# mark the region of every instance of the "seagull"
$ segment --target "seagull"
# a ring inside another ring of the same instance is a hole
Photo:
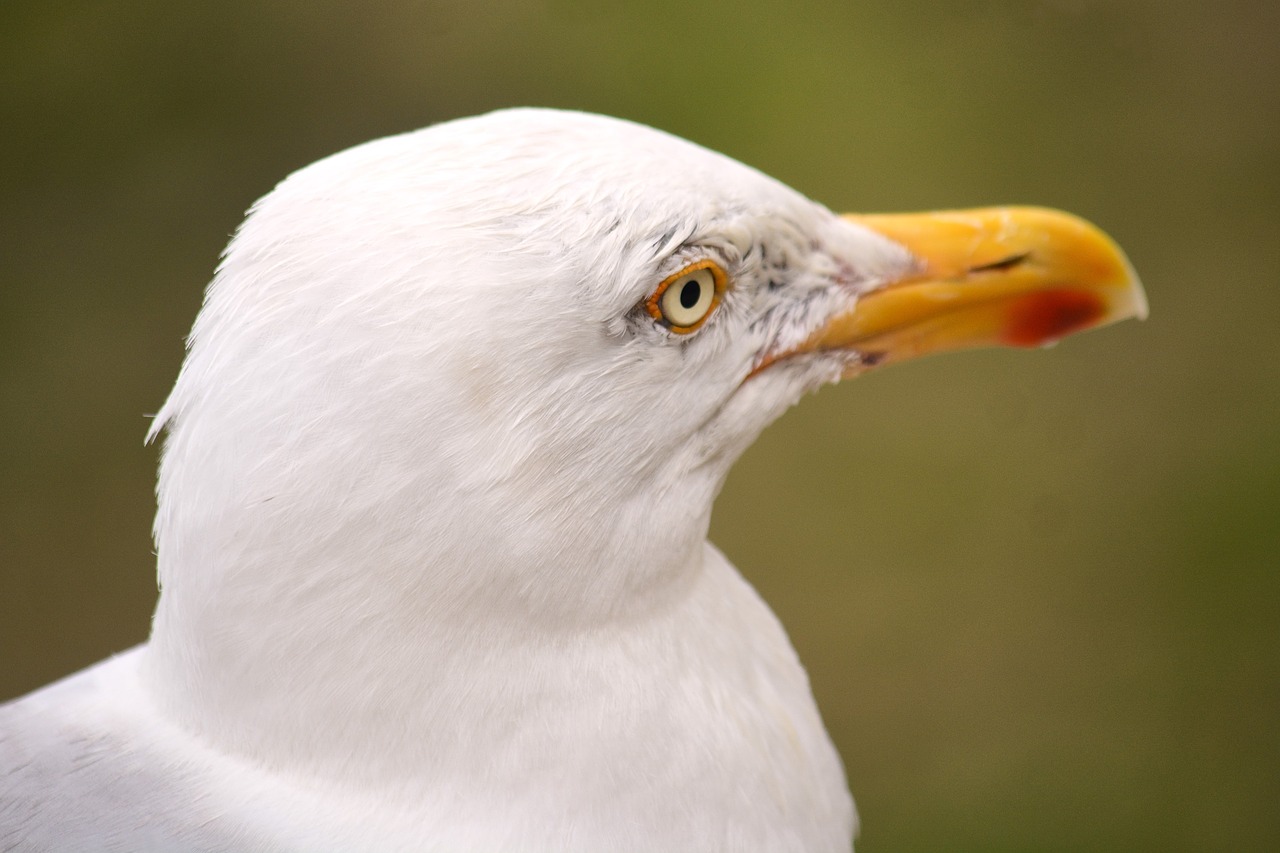
[[[713,502],[732,464],[768,424],[809,391],[880,366],[926,354],[986,345],[1042,347],[1076,331],[1147,313],[1142,288],[1119,247],[1093,225],[1043,208],[994,208],[922,214],[840,216],[748,166],[649,127],[583,112],[509,109],[366,143],[300,169],[254,205],[223,255],[190,335],[181,371],[147,438],[163,435],[154,526],[160,593],[148,642],[0,707],[0,849],[20,851],[849,851],[858,824],[841,761],[824,728],[805,673],[778,619],[707,536]]]

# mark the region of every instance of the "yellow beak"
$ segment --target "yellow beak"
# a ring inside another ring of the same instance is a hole
[[[917,260],[914,272],[862,294],[851,311],[835,316],[795,352],[841,349],[859,351],[865,358],[846,375],[857,374],[868,367],[936,352],[995,345],[1030,347],[1046,345],[1075,332],[1132,317],[1145,318],[1148,306],[1141,285],[1120,248],[1098,228],[1071,214],[1042,208],[1012,207],[895,215],[849,215],[844,218],[903,245]]]

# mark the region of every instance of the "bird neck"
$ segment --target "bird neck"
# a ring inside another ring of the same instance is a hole
[[[499,612],[425,607],[397,590],[364,590],[361,601],[348,596],[342,609],[332,599],[340,583],[319,584],[288,601],[214,595],[198,613],[183,596],[167,590],[158,608],[145,662],[145,682],[161,710],[210,746],[271,769],[372,786],[419,784],[437,776],[455,784],[468,764],[483,759],[481,744],[508,750],[517,732],[540,733],[539,755],[569,747],[544,728],[568,714],[581,714],[584,695],[617,691],[605,682],[652,660],[658,671],[626,676],[654,679],[649,701],[661,702],[661,679],[714,678],[694,652],[708,641],[691,633],[717,633],[706,615],[727,597],[748,597],[767,621],[772,618],[719,553],[704,545],[695,550],[681,572],[609,619],[565,621],[534,616],[509,608]],[[644,713],[640,696],[628,695],[629,713]],[[231,608],[239,608],[236,621],[225,618]],[[691,663],[699,672],[682,672]]]
[[[549,695],[573,690],[569,658],[551,652],[594,636],[620,636],[626,626],[644,626],[679,607],[702,576],[710,509],[729,462],[692,467],[676,457],[653,463],[611,433],[556,419],[528,418],[502,431],[477,415],[455,425],[461,406],[404,406],[403,400],[430,394],[431,388],[371,383],[378,404],[342,405],[348,397],[304,376],[204,376],[218,350],[206,338],[189,359],[166,408],[168,434],[161,463],[155,530],[161,591],[148,652],[149,687],[168,716],[219,748],[282,768],[322,764],[336,777],[405,766],[402,758],[461,728],[500,725],[506,705],[550,678]],[[266,359],[259,371],[301,371],[311,360]],[[263,387],[291,389],[287,402],[257,392]],[[304,420],[307,428],[281,428]]]

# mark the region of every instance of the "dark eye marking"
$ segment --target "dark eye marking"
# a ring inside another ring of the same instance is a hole
[[[657,249],[661,249],[669,245],[678,231],[678,227],[673,225],[659,237],[657,239],[654,244]]]

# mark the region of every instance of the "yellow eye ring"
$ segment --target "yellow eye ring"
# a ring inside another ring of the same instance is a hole
[[[727,285],[727,275],[719,265],[710,260],[703,260],[685,267],[662,281],[645,303],[646,308],[653,317],[677,334],[688,334],[699,328],[716,308]]]

